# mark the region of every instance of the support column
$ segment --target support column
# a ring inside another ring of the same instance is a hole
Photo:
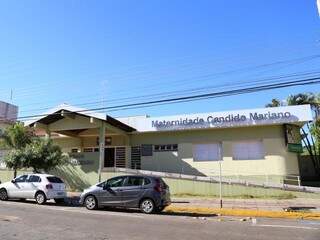
[[[131,137],[127,135],[125,135],[126,143],[126,161],[125,168],[131,168]]]
[[[45,139],[49,140],[51,137],[51,132],[47,127],[45,135]]]
[[[105,123],[103,120],[101,123],[101,127],[99,129],[99,160],[98,177],[98,181],[101,182],[101,173],[104,165],[105,151],[105,132],[106,128]]]

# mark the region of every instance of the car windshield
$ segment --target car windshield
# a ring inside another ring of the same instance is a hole
[[[47,180],[51,183],[63,183],[63,182],[60,178],[53,176],[49,177],[47,177]]]

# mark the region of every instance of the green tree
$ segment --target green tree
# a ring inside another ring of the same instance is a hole
[[[4,161],[6,165],[7,168],[15,170],[14,171],[14,179],[17,175],[17,170],[23,168],[24,159],[22,158],[24,157],[23,153],[23,149],[11,149],[6,155],[4,159]]]
[[[52,140],[48,139],[43,139],[36,136],[31,128],[24,127],[22,123],[17,123],[12,126],[8,127],[1,136],[2,141],[5,148],[9,150],[5,157],[4,161],[7,167],[14,170],[14,177],[16,177],[18,169],[25,168],[32,168],[36,172],[44,171],[47,172],[57,166],[63,164],[67,161],[68,157],[63,154],[61,148],[57,145],[53,144]]]
[[[318,115],[319,103],[319,95],[317,95],[313,93],[298,93],[300,94],[290,95],[288,96],[287,101],[287,105],[297,105],[310,104],[312,109],[316,115]]]
[[[277,107],[282,106],[282,104],[280,100],[279,99],[275,99],[275,98],[271,100],[271,103],[266,104],[265,107]]]
[[[8,153],[4,159],[4,161],[7,167],[14,170],[14,177],[16,177],[18,169],[22,168],[23,164],[23,159],[21,154],[23,150],[27,145],[31,143],[34,136],[34,134],[31,128],[24,127],[22,123],[17,123],[9,127],[1,134],[1,139],[3,147],[8,150],[10,151]]]
[[[305,128],[301,128],[302,134],[302,139],[303,143],[309,154],[313,163],[316,172],[320,175],[320,158],[319,154],[320,148],[319,144],[320,140],[320,126],[319,122],[320,110],[320,94],[308,93],[300,93],[293,95],[289,95],[286,101],[287,105],[297,105],[310,104],[311,107],[314,113],[314,118],[315,120],[311,123],[306,124]],[[267,105],[270,107],[275,107],[276,105],[269,104]],[[274,98],[271,102],[273,103]]]
[[[65,164],[68,159],[68,157],[62,153],[61,148],[57,145],[53,144],[52,140],[38,138],[33,140],[30,144],[29,143],[21,154],[21,156],[24,161],[23,166],[27,168],[33,168],[33,172],[39,173],[42,171],[47,172],[56,167],[57,166]]]
[[[318,121],[320,105],[319,102],[319,94],[309,93],[301,93],[294,95],[290,95],[287,99],[287,105],[297,105],[310,104],[311,107],[314,113],[314,118],[315,120],[311,123],[306,124],[305,128],[301,128],[303,138],[302,139],[303,143],[309,154],[315,169],[319,176],[320,174],[320,167],[319,144],[318,146],[319,140],[319,134],[317,134],[319,131],[319,125]]]

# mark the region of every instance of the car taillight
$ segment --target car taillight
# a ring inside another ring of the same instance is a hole
[[[47,184],[46,187],[46,189],[53,189],[53,188],[52,184]]]
[[[155,191],[161,193],[163,190],[163,188],[159,180],[158,181],[157,179],[156,184],[154,188]]]

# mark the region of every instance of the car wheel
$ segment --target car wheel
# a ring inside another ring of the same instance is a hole
[[[43,192],[39,192],[35,195],[35,199],[38,204],[41,205],[45,204],[47,199],[46,198],[45,194]]]
[[[149,199],[145,199],[141,202],[140,207],[140,208],[143,213],[150,214],[154,212],[155,210],[155,205],[153,201],[154,200]]]
[[[8,195],[6,189],[0,189],[0,199],[1,201],[5,201],[8,200]]]
[[[88,210],[94,210],[98,208],[98,203],[95,197],[91,195],[89,197],[88,195],[85,199],[85,205]]]
[[[64,198],[56,198],[54,199],[55,203],[59,204],[63,204],[64,202]]]

